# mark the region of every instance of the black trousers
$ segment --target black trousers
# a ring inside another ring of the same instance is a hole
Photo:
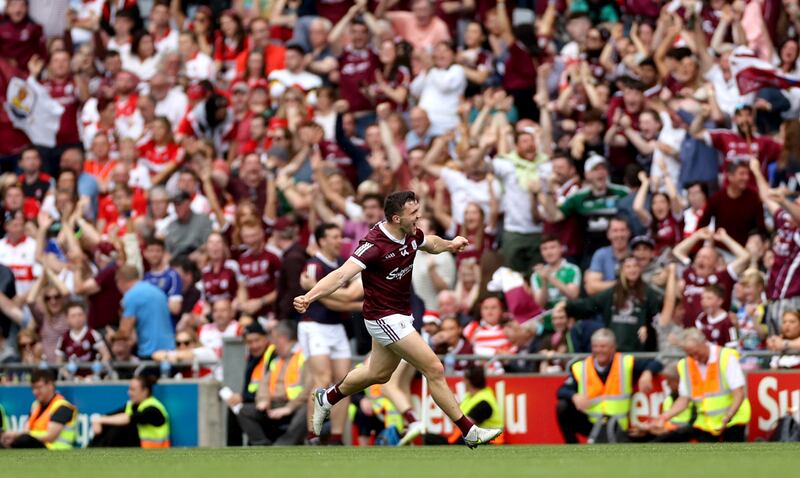
[[[104,425],[101,433],[94,436],[89,444],[89,447],[140,447],[140,442],[137,427],[133,424],[118,426]]]
[[[579,443],[577,435],[582,435],[588,437],[592,430],[593,425],[589,420],[587,415],[576,408],[571,400],[559,399],[556,408],[557,418],[560,429],[566,443],[572,444]]]
[[[11,444],[10,448],[17,449],[39,449],[46,448],[44,443],[28,434],[24,434],[17,437]]]
[[[257,409],[253,403],[245,403],[237,416],[238,422],[248,439],[249,444],[257,446],[276,445],[283,446],[301,444],[306,435],[306,408],[302,407],[293,414],[277,420],[270,419],[266,413]]]
[[[743,424],[729,427],[720,435],[715,435],[693,427],[684,427],[660,436],[653,441],[664,443],[679,443],[694,440],[705,443],[726,442],[742,442],[746,441],[746,428]]]

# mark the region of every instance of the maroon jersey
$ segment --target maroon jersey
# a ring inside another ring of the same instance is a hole
[[[337,169],[354,185],[358,185],[357,172],[352,160],[338,145],[335,141],[323,140],[319,145],[321,154],[322,154],[324,160],[336,165]]]
[[[347,46],[339,58],[340,72],[339,90],[343,99],[348,101],[351,111],[356,112],[374,110],[374,106],[362,91],[374,82],[375,72],[379,66],[379,59],[372,49],[355,50],[352,46]]]
[[[264,249],[258,251],[248,250],[241,255],[238,260],[239,270],[239,281],[245,285],[249,299],[261,298],[271,293],[276,289],[277,279],[281,265],[280,259],[274,254]],[[259,311],[259,315],[266,314],[272,310],[272,306],[268,305]]]
[[[731,295],[736,278],[736,274],[729,268],[722,271],[718,271],[713,273],[707,277],[699,277],[692,266],[686,269],[683,274],[683,278],[685,285],[683,293],[683,298],[685,310],[684,321],[684,327],[693,327],[696,320],[702,312],[701,298],[705,287],[709,285],[716,285],[723,288],[725,292],[725,300],[722,308],[727,311],[730,307]]]
[[[381,222],[372,227],[349,259],[363,268],[362,279],[364,290],[363,317],[367,320],[376,320],[395,314],[411,315],[410,303],[411,274],[417,250],[425,244],[425,236],[418,228],[415,234],[401,239],[394,238],[385,228],[385,223]]]
[[[334,25],[343,17],[354,3],[352,0],[315,0],[315,10],[318,15],[327,19]]]
[[[774,261],[770,271],[767,286],[767,293],[770,300],[785,299],[800,296],[800,275],[798,271],[800,267],[800,232],[795,224],[790,220],[790,216],[783,209],[779,209],[774,216],[774,223],[776,232],[773,244]]]
[[[41,26],[28,17],[18,23],[14,23],[7,17],[0,13],[0,58],[11,61],[18,69],[27,70],[27,63],[34,54],[43,59],[47,60],[47,52],[46,39]]]
[[[79,362],[90,362],[99,357],[99,351],[103,346],[104,343],[101,335],[96,331],[88,328],[88,326],[83,328],[80,332],[76,334],[69,330],[59,339],[57,347],[57,354],[65,361],[72,359]]]
[[[704,312],[700,313],[695,322],[694,326],[703,332],[709,342],[722,346],[730,345],[738,341],[736,328],[727,311],[723,310],[716,316],[709,316]]]
[[[219,300],[232,300],[237,297],[238,285],[239,264],[233,260],[225,260],[221,266],[217,267],[213,264],[206,266],[202,272],[203,300],[211,304]]]
[[[64,107],[64,111],[61,116],[59,129],[56,138],[57,145],[63,145],[79,143],[80,139],[78,127],[78,115],[81,103],[78,97],[77,86],[71,77],[65,80],[44,80],[42,84],[52,98],[59,102]]]
[[[749,143],[744,137],[733,131],[729,130],[710,130],[708,133],[713,147],[723,154],[724,158],[721,171],[725,171],[730,162],[739,161],[747,162],[752,158],[757,158],[763,166],[777,160],[782,149],[782,144],[766,136],[755,136]],[[750,187],[756,190],[755,180],[751,174],[750,181]]]
[[[673,247],[682,240],[682,229],[678,220],[670,213],[665,219],[656,221],[653,223],[654,233],[654,238],[656,246],[655,250],[656,254],[660,254],[665,247]]]

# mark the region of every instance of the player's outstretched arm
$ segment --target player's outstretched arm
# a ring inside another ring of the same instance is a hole
[[[454,254],[462,251],[470,243],[466,238],[459,236],[456,237],[452,240],[447,240],[435,235],[427,235],[425,238],[425,243],[420,249],[432,254],[439,254],[445,252],[450,252]]]
[[[294,299],[293,304],[298,313],[304,313],[310,304],[319,299],[328,296],[341,287],[345,286],[352,278],[362,271],[361,266],[350,259],[340,267],[323,278],[310,290],[305,294]]]

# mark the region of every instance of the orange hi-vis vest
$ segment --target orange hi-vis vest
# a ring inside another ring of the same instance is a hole
[[[77,410],[61,394],[56,394],[45,409],[42,411],[41,404],[37,401],[34,402],[31,408],[29,423],[29,433],[33,438],[42,439],[47,435],[47,430],[51,419],[52,413],[62,406],[66,406],[73,412],[72,417],[62,430],[57,438],[53,442],[44,444],[48,449],[55,450],[70,449],[74,447],[76,436],[76,427],[78,415]]]
[[[303,386],[301,379],[302,369],[305,359],[302,350],[298,349],[287,362],[283,357],[277,356],[270,364],[269,390],[270,396],[274,398],[277,394],[277,387],[282,374],[283,376],[283,383],[286,395],[288,400],[293,400],[302,393]],[[286,369],[284,373],[284,366]]]
[[[270,344],[252,371],[247,388],[250,393],[256,393],[260,383],[266,371],[266,369],[269,364],[275,349],[274,344]]]
[[[633,391],[632,383],[634,358],[630,355],[622,354],[618,352],[614,356],[608,376],[604,384],[596,370],[592,356],[572,364],[571,370],[578,384],[578,393],[589,400],[589,406],[585,412],[591,423],[595,423],[604,416],[616,418],[621,428],[627,430],[629,423],[630,402]]]
[[[696,405],[698,414],[693,426],[699,429],[715,435],[722,433],[723,417],[733,402],[733,396],[726,377],[726,373],[729,361],[733,357],[738,357],[738,352],[730,348],[712,345],[704,379],[697,362],[690,356],[678,362],[678,372],[682,380],[689,385],[690,398]],[[751,417],[751,408],[749,400],[745,398],[740,407],[730,421],[728,425],[747,425]],[[711,356],[717,359],[712,363]]]

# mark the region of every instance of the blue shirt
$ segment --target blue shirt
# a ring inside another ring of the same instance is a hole
[[[618,261],[614,254],[611,246],[606,246],[596,250],[592,257],[590,266],[588,270],[594,272],[598,272],[602,274],[602,280],[606,281],[615,280],[617,276],[618,265]]]
[[[149,271],[144,274],[143,280],[161,289],[167,296],[169,298],[182,296],[182,282],[180,277],[176,271],[172,268],[168,268],[161,272],[155,272]]]
[[[122,302],[123,306],[123,317],[136,319],[136,331],[138,338],[138,356],[149,358],[156,350],[175,350],[175,339],[166,296],[159,288],[147,282],[140,281],[124,294]]]
[[[90,198],[90,213],[93,219],[97,217],[98,206],[99,186],[97,180],[92,176],[86,173],[81,173],[77,180],[77,189],[80,196],[85,196]]]

